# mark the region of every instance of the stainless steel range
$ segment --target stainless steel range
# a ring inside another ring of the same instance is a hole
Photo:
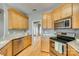
[[[54,41],[54,48],[55,46],[54,50],[57,52],[55,54],[59,55],[63,55],[67,56],[68,55],[67,50],[68,52],[68,44],[67,43],[72,41],[75,40],[75,37],[72,37],[64,35],[57,35],[57,37],[50,37],[50,39]]]

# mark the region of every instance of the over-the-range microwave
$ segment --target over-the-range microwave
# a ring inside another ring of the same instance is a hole
[[[55,26],[55,28],[71,28],[72,26],[72,19],[70,18],[65,18],[67,19],[57,20],[56,20],[54,24]]]

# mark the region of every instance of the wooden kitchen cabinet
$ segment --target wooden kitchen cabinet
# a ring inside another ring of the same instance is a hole
[[[53,17],[51,13],[45,13],[44,15],[43,13],[42,25],[43,29],[54,29],[54,24]]]
[[[65,18],[73,16],[72,15],[72,3],[63,3],[65,4],[61,4],[61,18]]]
[[[68,46],[68,56],[79,56],[79,52],[77,52],[74,48],[69,45]]]
[[[13,42],[13,55],[17,55],[19,53],[24,49],[30,45],[32,44],[32,40],[31,36],[27,35],[29,36],[25,36],[20,38],[15,39],[11,42]]]
[[[64,3],[66,4],[62,4],[56,8],[52,11],[53,19],[56,20],[63,20],[61,19],[66,18],[72,16],[72,4],[70,3]]]
[[[29,34],[29,36],[25,36],[23,39],[25,40],[22,41],[24,41],[23,45],[24,43],[24,48],[25,48],[32,44],[32,38]]]
[[[72,23],[72,28],[75,29],[79,29],[79,4],[78,3],[74,3],[73,6],[73,10]]]
[[[61,18],[61,7],[59,6],[53,10],[52,14],[54,21],[56,20],[60,20]]]
[[[55,41],[50,39],[50,53],[51,57],[53,53],[56,57],[55,46]]]
[[[47,27],[47,14],[43,14],[42,25],[43,29],[46,29]]]
[[[12,56],[12,41],[10,42],[4,46],[4,47],[0,49],[0,54],[4,56]]]
[[[41,40],[41,47],[42,51],[49,52],[50,52],[50,39],[47,37],[42,37]]]
[[[47,29],[54,29],[54,24],[53,17],[51,13],[50,12],[47,16]]]
[[[24,45],[23,41],[23,38],[24,37],[15,39],[12,41],[13,45],[13,55],[16,55],[17,54],[24,49],[24,47],[23,43]]]
[[[8,29],[28,29],[28,24],[29,20],[28,22],[28,16],[26,16],[20,12],[13,8],[9,8],[8,11]]]

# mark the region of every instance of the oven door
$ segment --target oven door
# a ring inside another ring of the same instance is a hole
[[[56,49],[55,50],[57,51],[57,54],[60,56],[61,55],[61,56],[67,56],[67,44],[61,42],[58,42],[57,44],[55,43],[55,47]],[[57,44],[59,44],[57,45]]]
[[[63,44],[62,47],[62,53],[63,51],[62,55],[64,56],[67,56],[67,44]]]

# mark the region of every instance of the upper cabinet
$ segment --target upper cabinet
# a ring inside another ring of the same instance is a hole
[[[61,8],[60,6],[61,10],[61,18],[66,18],[72,16],[72,4],[70,3],[64,3],[66,4],[61,4]]]
[[[62,29],[65,28],[79,29],[79,4],[77,3],[72,4],[74,3],[65,3],[63,4],[62,4],[56,8],[51,12],[49,13],[45,13],[43,16],[43,28],[46,29],[59,28],[61,27]]]
[[[47,15],[45,14],[43,14],[42,25],[43,29],[46,29],[47,25]]]
[[[43,14],[42,25],[43,29],[53,29],[54,27],[54,23],[53,18],[51,14],[52,13],[45,13]]]
[[[8,29],[21,29],[25,30],[28,29],[28,17],[26,16],[22,13],[13,8],[9,8],[8,11],[8,19],[9,17],[8,22]]]
[[[79,29],[79,4],[78,3],[74,3],[73,6],[73,10],[72,23],[72,28],[75,29]]]
[[[53,19],[56,20],[62,19],[61,18],[61,10],[60,5],[59,7],[54,9],[52,13]]]

